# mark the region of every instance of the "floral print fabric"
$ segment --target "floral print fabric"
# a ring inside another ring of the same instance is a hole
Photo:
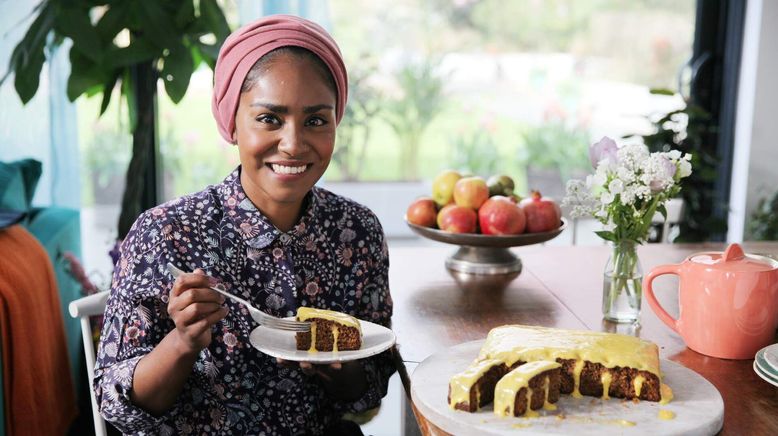
[[[305,375],[298,369],[283,368],[271,357],[257,351],[249,344],[249,335],[256,326],[245,307],[229,299],[225,303],[230,310],[226,318],[214,325],[212,343],[201,353],[174,407],[164,415],[156,418],[129,401],[135,365],[175,327],[165,308],[173,281],[165,266],[169,261],[188,272],[200,267],[231,291],[273,316],[293,316],[300,305],[344,312],[361,319],[389,326],[392,308],[388,284],[388,253],[382,229],[374,214],[361,205],[315,186],[308,194],[301,219],[291,231],[283,233],[276,229],[246,196],[240,184],[240,166],[220,184],[151,209],[140,216],[121,245],[121,256],[116,266],[98,353],[93,386],[102,415],[126,434],[228,434],[281,435],[320,434],[345,412],[358,413],[379,405],[394,367],[388,352],[361,361],[369,384],[365,396],[354,402],[337,401],[327,395],[315,377]]]

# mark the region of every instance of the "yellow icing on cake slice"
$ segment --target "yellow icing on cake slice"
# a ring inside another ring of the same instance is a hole
[[[319,351],[315,348],[316,340],[316,329],[317,325],[313,322],[311,325],[311,338],[310,347],[308,351],[310,353],[318,352]]]
[[[631,336],[611,333],[555,329],[542,327],[517,325],[506,325],[491,330],[479,354],[479,359],[499,359],[510,365],[517,361],[530,362],[540,360],[571,359],[599,363],[608,368],[621,367],[628,367],[650,372],[660,377],[658,351],[656,344]]]
[[[639,398],[642,391],[642,387],[644,382],[645,382],[645,377],[641,376],[643,375],[637,375],[633,381],[633,386],[635,394],[635,397]]]
[[[362,334],[361,327],[359,320],[349,315],[340,312],[306,307],[299,307],[297,310],[297,319],[300,321],[307,321],[315,318],[327,320],[349,327],[355,328]]]
[[[602,399],[606,399],[604,400],[610,399],[609,394],[609,390],[612,380],[612,374],[608,371],[604,371],[601,376],[601,381],[603,385],[603,390]]]
[[[488,370],[497,365],[501,365],[502,361],[486,359],[482,361],[476,362],[464,371],[453,376],[450,380],[450,401],[449,405],[453,409],[456,404],[469,402],[471,388]]]
[[[501,378],[495,387],[494,398],[494,413],[500,416],[513,416],[514,407],[516,395],[522,388],[527,388],[527,404],[525,416],[537,416],[537,412],[532,411],[530,405],[531,401],[532,391],[528,384],[532,378],[545,371],[562,367],[559,363],[552,361],[533,361],[522,365],[516,368]],[[548,391],[548,381],[545,386]]]

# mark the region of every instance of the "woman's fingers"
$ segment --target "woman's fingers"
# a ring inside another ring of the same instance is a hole
[[[193,273],[185,273],[179,276],[174,282],[173,288],[171,291],[171,296],[177,296],[191,288],[208,288],[210,285],[210,278],[199,269],[198,269]]]
[[[174,320],[177,324],[182,323],[185,325],[193,324],[205,318],[215,312],[224,307],[218,303],[208,302],[198,303],[200,302],[190,304],[175,314]]]
[[[193,324],[187,329],[191,331],[192,336],[196,337],[204,333],[209,329],[217,322],[222,319],[227,315],[228,311],[227,307],[221,307],[221,308],[209,314],[203,318]]]

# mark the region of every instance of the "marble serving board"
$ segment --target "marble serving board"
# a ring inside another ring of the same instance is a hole
[[[620,399],[604,400],[587,396],[577,399],[569,395],[562,395],[555,411],[539,411],[541,416],[537,418],[511,417],[504,418],[494,415],[491,403],[479,412],[473,413],[452,410],[447,403],[448,382],[451,376],[465,369],[477,356],[484,340],[480,340],[461,344],[426,358],[414,371],[411,378],[412,399],[419,411],[431,422],[445,431],[458,436],[476,435],[551,434],[597,435],[608,434],[633,435],[645,434],[668,435],[709,435],[717,433],[722,427],[724,407],[722,397],[716,388],[699,374],[677,363],[661,359],[662,380],[674,390],[674,400],[668,404],[662,405],[656,402],[642,401],[636,403]],[[676,414],[674,419],[666,420],[658,418],[660,410],[667,410]]]

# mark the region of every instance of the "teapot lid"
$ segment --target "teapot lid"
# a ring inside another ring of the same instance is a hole
[[[778,269],[778,261],[768,257],[764,256],[745,254],[741,246],[736,243],[731,243],[724,252],[710,252],[700,253],[690,256],[689,260],[695,263],[705,264],[717,269],[728,271],[740,271],[757,272],[770,271]]]

